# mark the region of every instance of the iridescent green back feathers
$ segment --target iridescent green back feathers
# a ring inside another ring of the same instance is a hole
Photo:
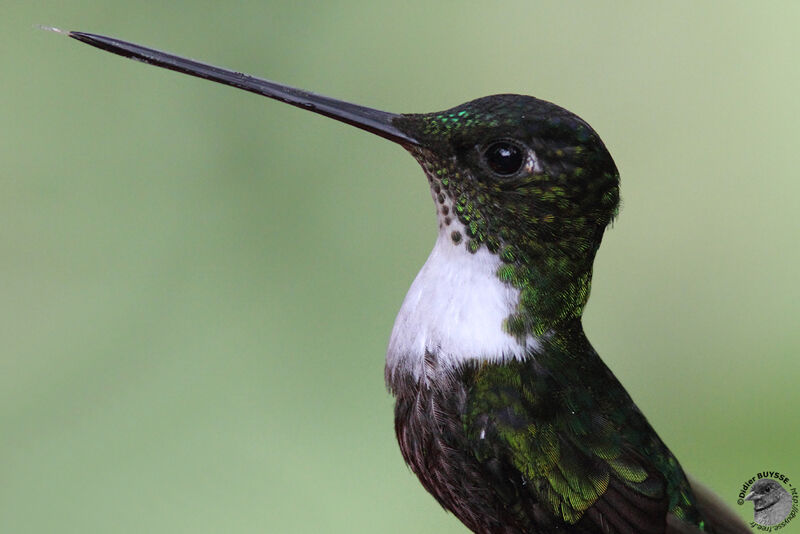
[[[537,362],[509,362],[504,365],[478,364],[468,380],[472,385],[468,407],[463,419],[465,431],[476,445],[475,455],[482,463],[497,457],[514,466],[528,482],[526,489],[556,517],[568,524],[584,521],[616,520],[640,533],[663,532],[664,524],[658,521],[669,513],[703,529],[689,485],[678,462],[652,429],[626,392],[592,349],[578,324],[554,336],[547,343],[547,349],[535,356]],[[525,501],[515,495],[508,503]],[[615,531],[626,531],[617,524]]]

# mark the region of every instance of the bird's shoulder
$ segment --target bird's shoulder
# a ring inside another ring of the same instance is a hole
[[[556,522],[590,532],[666,532],[668,514],[703,527],[692,501],[693,497],[680,466],[613,375],[594,353],[584,353],[580,359],[570,358],[565,369],[556,368],[544,358],[498,363],[483,362],[465,370],[463,378],[466,386],[463,420],[465,436],[475,458],[495,478],[500,498],[508,501],[509,506],[525,506],[524,502],[535,502],[539,509],[547,510]]]

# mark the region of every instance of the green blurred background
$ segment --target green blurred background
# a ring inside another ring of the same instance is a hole
[[[37,23],[108,34],[390,111],[419,112],[443,109],[486,94],[515,91],[551,100],[581,115],[600,132],[622,172],[624,209],[600,249],[585,324],[591,339],[686,468],[734,504],[741,484],[761,469],[779,470],[800,481],[798,414],[800,383],[798,171],[800,8],[796,2],[700,3],[423,2],[139,2],[89,1],[4,4],[0,37],[0,285],[0,533],[465,532],[459,522],[441,510],[405,467],[394,440],[392,402],[383,385],[383,358],[394,315],[436,237],[434,212],[421,170],[402,149],[369,134],[259,97],[129,61],[32,27]],[[738,511],[753,518],[750,503]],[[800,519],[786,530],[800,532]]]

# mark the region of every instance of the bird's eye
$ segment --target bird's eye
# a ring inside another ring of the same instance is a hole
[[[524,150],[519,146],[509,141],[502,140],[494,142],[488,145],[484,151],[483,156],[487,165],[492,171],[501,176],[509,176],[515,174],[522,167],[524,160]]]
[[[771,492],[772,488],[770,486],[766,486],[765,488],[765,492],[767,493]]]

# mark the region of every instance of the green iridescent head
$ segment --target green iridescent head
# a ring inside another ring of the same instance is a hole
[[[619,203],[619,175],[613,160],[596,132],[583,120],[561,107],[529,96],[497,95],[478,99],[443,112],[402,116],[393,123],[419,142],[407,147],[423,166],[436,198],[441,221],[452,224],[448,230],[454,243],[474,253],[484,246],[503,260],[497,276],[521,290],[520,311],[508,319],[506,328],[515,335],[542,334],[562,321],[580,316],[588,298],[593,260],[604,230],[616,215]]]

